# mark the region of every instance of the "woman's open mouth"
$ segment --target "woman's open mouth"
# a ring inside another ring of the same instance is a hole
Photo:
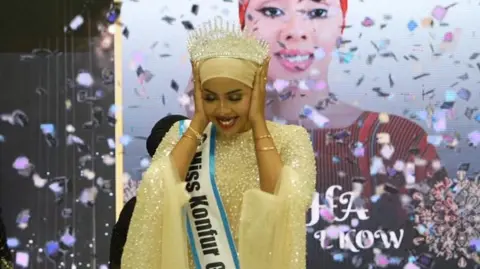
[[[238,117],[236,116],[234,117],[216,117],[216,120],[218,124],[222,129],[227,130],[233,127],[237,121]]]
[[[306,70],[310,67],[314,60],[314,54],[311,52],[296,50],[290,50],[284,49],[274,54],[278,60],[279,60],[283,67],[292,72],[302,72]]]

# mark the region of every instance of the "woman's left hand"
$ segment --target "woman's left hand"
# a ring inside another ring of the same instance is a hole
[[[266,91],[268,70],[270,58],[269,56],[265,61],[259,68],[255,76],[250,106],[249,117],[250,122],[254,125],[258,123],[262,123],[265,122]]]

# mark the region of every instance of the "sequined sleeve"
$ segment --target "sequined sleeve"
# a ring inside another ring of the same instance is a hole
[[[284,251],[285,259],[283,263],[288,264],[287,268],[291,269],[302,268],[306,268],[306,230],[305,213],[312,200],[312,196],[315,190],[316,172],[316,167],[315,158],[311,141],[308,133],[304,128],[297,126],[289,126],[292,130],[285,133],[286,137],[285,141],[286,143],[282,148],[280,153],[284,164],[279,184],[277,188],[277,195],[284,198],[285,202],[283,216],[285,220],[282,233],[285,233],[285,244]]]
[[[148,169],[144,175],[137,194],[137,203],[132,218],[122,259],[121,269],[168,269],[173,268],[188,269],[188,255],[183,220],[182,207],[188,199],[188,195],[184,190],[184,184],[179,181],[177,173],[170,159],[169,154],[178,140],[178,122],[171,129],[166,135],[157,150]]]
[[[292,129],[285,132],[285,145],[281,148],[280,152],[284,166],[292,169],[299,176],[295,178],[296,182],[290,182],[295,189],[291,195],[296,198],[298,202],[298,206],[306,210],[311,201],[314,190],[315,192],[316,173],[317,175],[315,157],[311,140],[309,134],[303,127],[295,126],[288,126]],[[303,214],[301,218],[305,218]]]
[[[306,269],[306,235],[305,214],[314,192],[316,173],[316,168],[313,150],[308,134],[303,128],[296,126],[284,126],[278,134],[273,134],[277,145],[278,145],[284,166],[281,172],[274,195],[255,189],[249,190],[244,195],[240,227],[239,245],[242,268],[259,269],[271,268],[280,269]]]

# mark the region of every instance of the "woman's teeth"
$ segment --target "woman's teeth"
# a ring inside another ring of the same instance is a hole
[[[301,62],[309,60],[310,56],[311,55],[294,55],[296,56],[288,55],[280,55],[282,59],[288,60],[290,62],[294,63]]]
[[[236,120],[236,116],[235,118],[221,119],[217,119],[221,126],[224,127],[229,127],[233,126]]]

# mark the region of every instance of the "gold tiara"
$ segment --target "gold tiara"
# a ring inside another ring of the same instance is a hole
[[[234,58],[246,60],[254,62],[261,65],[269,55],[269,46],[267,42],[259,40],[246,29],[242,30],[237,24],[225,22],[221,17],[216,17],[213,21],[211,20],[199,27],[190,34],[187,45],[191,60],[194,61],[199,61],[211,58]]]

